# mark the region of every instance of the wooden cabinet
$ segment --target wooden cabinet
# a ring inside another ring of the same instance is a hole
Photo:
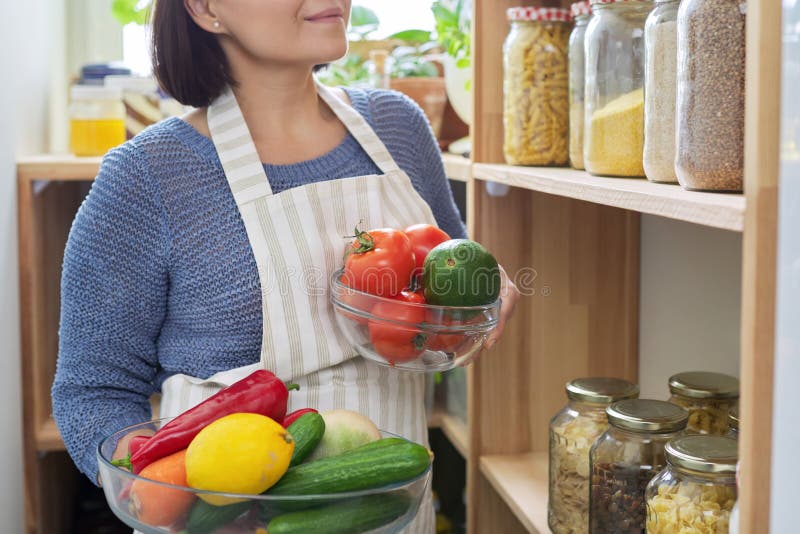
[[[780,66],[780,2],[748,3],[747,37],[748,41],[745,162],[746,195],[687,192],[676,185],[653,184],[645,180],[595,177],[571,169],[516,167],[502,164],[502,44],[508,30],[504,9],[520,3],[513,0],[475,0],[473,26],[474,107],[472,164],[468,186],[468,217],[471,236],[491,249],[509,273],[522,273],[526,292],[506,333],[497,347],[468,370],[468,532],[476,534],[486,532],[547,532],[548,421],[565,402],[564,383],[578,376],[614,376],[639,380],[639,231],[641,214],[650,214],[743,234],[740,373],[741,377],[740,500],[742,533],[768,533],[773,362]],[[489,181],[511,186],[506,196],[491,196],[486,190]]]

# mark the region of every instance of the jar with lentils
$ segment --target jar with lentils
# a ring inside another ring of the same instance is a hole
[[[686,432],[703,434],[724,435],[728,429],[728,418],[730,409],[736,405],[739,395],[739,382],[737,378],[720,373],[708,372],[684,372],[672,376],[669,380],[669,387],[671,394],[669,401],[682,407],[689,411],[689,419]]]
[[[571,33],[569,43],[569,109],[570,119],[569,130],[570,134],[569,155],[571,166],[576,169],[584,169],[583,154],[584,130],[584,108],[585,72],[584,42],[586,30],[591,16],[591,6],[589,0],[578,2],[571,4],[571,12],[574,22],[574,27]]]
[[[675,172],[675,121],[677,42],[677,14],[680,0],[656,0],[655,7],[648,17],[645,26],[645,71],[644,140],[643,165],[646,177],[653,182],[677,183]]]
[[[569,158],[568,45],[571,28],[571,16],[569,10],[556,8],[517,7],[508,9],[507,16],[512,25],[504,46],[504,114],[504,155],[507,163],[518,165],[567,165]]]
[[[624,379],[593,377],[575,379],[566,384],[567,404],[550,422],[548,524],[554,534],[584,533],[588,531],[589,519],[589,495],[590,473],[589,450],[593,443],[608,427],[606,408],[613,402],[638,396],[638,386]]]
[[[678,12],[677,23],[677,92],[676,111],[677,125],[676,150],[676,172],[680,185],[689,190],[741,191],[743,187],[744,136],[745,46],[745,19],[746,5],[743,0],[684,0]]]
[[[651,1],[625,0],[591,0],[592,14],[586,33],[584,44],[585,60],[585,111],[584,162],[586,170],[591,174],[615,176],[644,176],[642,159],[644,138],[644,29],[646,18],[653,5]]]
[[[737,497],[736,480],[737,442],[729,437],[693,435],[680,438],[667,444],[665,450],[667,465],[648,485],[645,493],[647,505],[647,521],[646,528],[648,534],[691,534],[728,533],[732,513]]]
[[[645,399],[632,399],[616,402],[607,408],[609,427],[598,439],[590,450],[591,479],[590,492],[590,534],[603,534],[611,532],[621,534],[644,533],[646,517],[645,489],[650,480],[665,467],[664,448],[667,442],[679,436],[685,427],[688,417],[688,412],[676,405],[662,401]]]

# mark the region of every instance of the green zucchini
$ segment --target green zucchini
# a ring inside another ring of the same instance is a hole
[[[294,440],[295,445],[290,463],[290,467],[299,464],[312,453],[322,439],[325,429],[325,425],[323,417],[319,413],[313,412],[309,412],[302,415],[287,428],[287,430]]]
[[[271,495],[297,495],[324,494],[371,489],[410,480],[423,473],[429,466],[431,459],[428,449],[418,444],[397,438],[385,438],[392,441],[383,443],[379,440],[336,456],[321,459],[298,465],[289,469],[276,485],[266,492]]]
[[[211,534],[219,528],[232,522],[241,515],[248,511],[251,505],[250,501],[236,503],[223,506],[214,506],[198,498],[190,511],[187,521],[185,531],[189,534]]]
[[[391,494],[372,495],[332,504],[318,508],[282,514],[271,519],[267,526],[267,533],[272,534],[356,534],[367,532],[390,523],[405,514],[411,506],[411,499],[405,491]]]

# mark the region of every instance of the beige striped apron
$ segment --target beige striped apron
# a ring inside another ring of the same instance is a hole
[[[283,380],[299,383],[301,389],[290,394],[289,411],[307,406],[322,410],[349,408],[370,417],[380,428],[427,445],[427,426],[424,403],[424,375],[380,366],[357,355],[337,326],[328,293],[329,276],[342,266],[346,237],[361,220],[364,228],[391,227],[402,228],[415,223],[435,223],[432,212],[363,117],[324,86],[317,84],[318,93],[384,174],[315,182],[273,194],[251,136],[233,93],[229,90],[208,107],[209,130],[246,229],[258,268],[262,296],[263,336],[259,363],[218,373],[205,380],[180,374],[169,377],[162,386],[161,417],[170,417],[187,410],[220,389],[263,367],[273,372]],[[435,531],[433,510],[429,497],[407,532],[428,534]]]

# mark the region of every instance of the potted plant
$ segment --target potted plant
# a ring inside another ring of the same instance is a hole
[[[472,108],[471,81],[472,77],[470,28],[471,22],[471,0],[435,0],[432,6],[436,27],[436,38],[443,48],[445,52],[443,60],[445,80],[448,98],[457,115],[467,124],[471,124],[472,118]]]

